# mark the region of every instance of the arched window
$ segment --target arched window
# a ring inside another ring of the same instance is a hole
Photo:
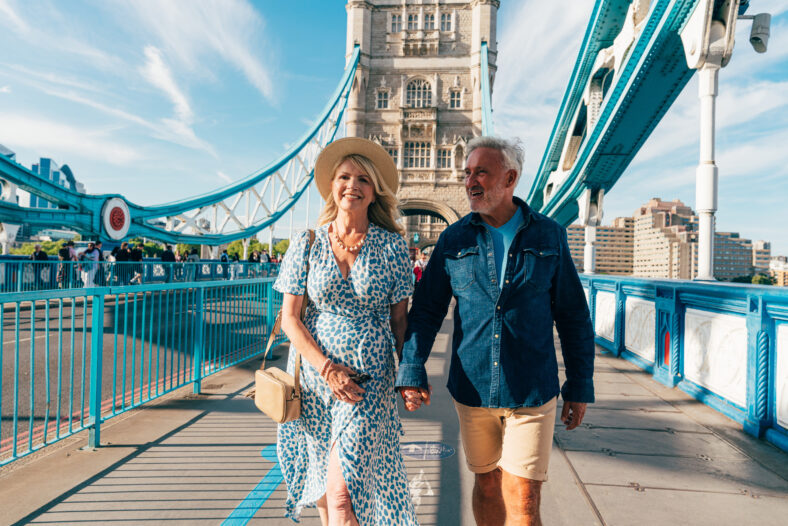
[[[408,83],[406,91],[406,103],[408,107],[415,108],[429,107],[432,105],[431,96],[431,87],[428,81],[420,79],[415,79]]]

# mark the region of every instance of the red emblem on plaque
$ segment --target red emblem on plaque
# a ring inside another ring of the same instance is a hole
[[[125,213],[122,208],[116,206],[110,211],[109,220],[111,227],[116,230],[120,230],[124,225],[126,220]]]

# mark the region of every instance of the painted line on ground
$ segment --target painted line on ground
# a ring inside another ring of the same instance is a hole
[[[222,524],[222,526],[245,526],[254,516],[270,497],[283,480],[283,476],[278,461],[276,449],[276,444],[270,444],[263,448],[261,452],[262,459],[275,463],[258,484],[235,509]]]

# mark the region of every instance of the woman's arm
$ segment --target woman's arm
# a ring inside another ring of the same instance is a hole
[[[398,361],[402,361],[402,351],[407,325],[407,317],[408,299],[406,298],[399,302],[391,305],[390,323],[395,341],[395,347],[398,359]]]
[[[300,353],[321,375],[327,383],[333,394],[339,400],[353,404],[361,400],[361,395],[365,390],[353,382],[349,377],[355,372],[346,366],[332,362],[326,363],[327,358],[318,346],[312,335],[304,325],[300,318],[301,307],[304,300],[304,295],[295,295],[284,293],[283,298],[281,327],[290,341]]]

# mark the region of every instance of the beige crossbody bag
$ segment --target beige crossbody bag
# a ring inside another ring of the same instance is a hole
[[[285,423],[299,418],[301,410],[301,388],[300,384],[301,358],[300,352],[296,349],[295,368],[295,376],[291,375],[282,369],[275,367],[265,369],[266,358],[276,336],[280,330],[281,325],[282,313],[280,308],[269,336],[261,368],[255,372],[255,406],[277,423]],[[315,237],[315,231],[309,229],[309,249],[307,253],[307,281],[309,270],[309,253]],[[306,289],[301,308],[300,318],[303,322],[308,301],[308,295]]]

